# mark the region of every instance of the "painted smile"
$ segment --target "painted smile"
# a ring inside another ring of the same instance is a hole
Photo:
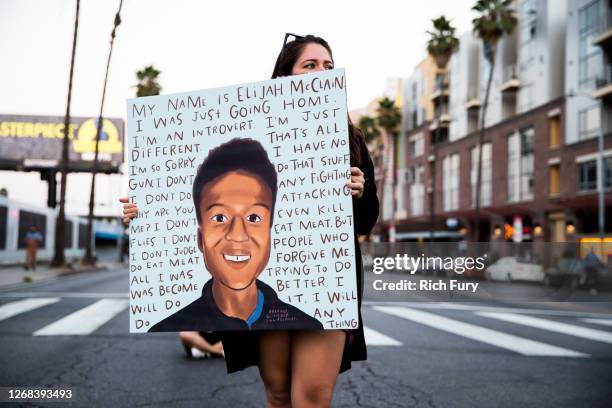
[[[239,262],[244,262],[248,261],[251,257],[250,255],[233,255],[223,254],[224,259],[227,261],[241,263]]]

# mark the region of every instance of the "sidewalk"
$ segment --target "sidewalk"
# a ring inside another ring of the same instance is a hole
[[[42,282],[80,273],[102,271],[125,267],[125,265],[118,262],[110,261],[100,261],[95,265],[83,265],[76,263],[70,266],[59,268],[53,268],[46,264],[39,264],[35,271],[27,270],[21,265],[0,266],[0,289],[8,289],[30,283]]]

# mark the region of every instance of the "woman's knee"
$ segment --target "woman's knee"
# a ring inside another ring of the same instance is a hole
[[[275,407],[281,407],[290,406],[291,400],[291,386],[289,377],[279,372],[272,373],[268,372],[269,373],[261,373],[261,377],[265,388],[267,401],[268,401],[268,406]]]
[[[323,382],[311,382],[309,383],[305,383],[295,384],[291,390],[292,404],[297,407],[303,406],[312,407],[330,407],[333,394],[334,384],[331,384]]]

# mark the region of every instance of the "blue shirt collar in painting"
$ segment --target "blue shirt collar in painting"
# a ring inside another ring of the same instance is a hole
[[[246,322],[250,329],[253,323],[255,323],[260,317],[263,309],[264,301],[264,297],[262,292],[258,288],[257,304],[255,309],[253,312],[246,321]]]

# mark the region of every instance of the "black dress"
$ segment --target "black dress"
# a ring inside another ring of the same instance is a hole
[[[367,360],[367,353],[361,314],[361,306],[363,290],[364,273],[360,248],[357,239],[357,235],[364,235],[369,233],[375,224],[379,213],[379,202],[376,192],[373,164],[364,141],[360,138],[361,169],[365,177],[364,191],[362,197],[358,199],[353,198],[356,263],[359,312],[359,325],[357,329],[346,330],[347,334],[340,369],[341,373],[351,368],[351,362]],[[228,373],[239,371],[253,365],[259,365],[259,331],[228,331],[226,332],[218,332],[223,344]]]

